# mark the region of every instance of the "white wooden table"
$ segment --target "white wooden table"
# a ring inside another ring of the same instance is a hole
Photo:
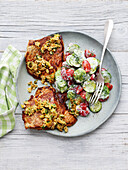
[[[25,130],[21,115],[21,110],[19,106],[16,111],[16,125],[14,130],[0,140],[0,170],[69,170],[67,169],[76,170],[128,170],[128,1],[100,1],[92,0],[94,1],[85,0],[87,1],[73,0],[70,1],[66,0],[58,0],[50,1],[52,0],[32,1],[8,1],[2,0],[0,3],[0,52],[1,56],[6,47],[11,44],[21,51],[24,54],[29,39],[36,39],[44,36],[52,32],[67,30],[83,31],[103,43],[103,30],[105,21],[110,18],[114,20],[114,30],[109,44],[109,48],[117,60],[121,70],[122,78],[122,93],[119,105],[110,119],[96,130],[90,134],[74,138],[66,138],[58,137],[42,132],[30,130]]]

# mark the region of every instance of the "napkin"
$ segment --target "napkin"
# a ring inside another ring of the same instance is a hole
[[[16,72],[22,57],[21,53],[17,50],[11,45],[10,44],[4,52],[0,61],[0,137],[4,136],[6,134],[14,129],[15,125],[15,115],[14,117],[15,110],[17,106],[16,89]]]

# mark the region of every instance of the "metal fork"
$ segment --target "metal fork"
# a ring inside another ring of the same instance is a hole
[[[99,72],[97,76],[96,77],[96,89],[93,95],[90,99],[89,101],[90,105],[94,105],[92,104],[97,103],[98,99],[99,99],[103,89],[104,85],[104,79],[101,73],[101,68],[104,56],[107,46],[109,40],[112,32],[113,26],[113,20],[108,20],[105,25],[104,31],[105,35],[104,45],[103,48],[102,52],[100,65],[99,68]]]

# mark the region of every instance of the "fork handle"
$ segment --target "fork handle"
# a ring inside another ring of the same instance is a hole
[[[105,25],[104,31],[105,33],[105,37],[104,44],[102,52],[100,65],[99,70],[99,72],[101,72],[101,68],[104,56],[106,48],[107,48],[107,45],[111,35],[113,28],[113,20],[108,20]]]

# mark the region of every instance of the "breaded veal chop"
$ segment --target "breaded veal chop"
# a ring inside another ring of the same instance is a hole
[[[30,128],[35,129],[40,129],[38,130],[45,129],[53,129],[57,128],[58,130],[67,132],[67,126],[71,126],[76,123],[77,119],[72,115],[69,112],[66,107],[65,103],[67,95],[66,93],[60,94],[62,93],[56,93],[55,89],[54,88],[49,86],[45,86],[45,87],[38,88],[35,94],[35,96],[31,96],[29,100],[26,102],[25,103],[24,109],[22,113],[22,118],[24,122],[25,126],[26,129]]]
[[[44,81],[46,80],[53,84],[54,80],[54,76],[56,71],[61,68],[62,64],[62,63],[64,60],[64,46],[62,38],[62,36],[58,34],[54,34],[53,36],[48,36],[38,40],[29,40],[29,42],[27,48],[26,55],[25,53],[26,68],[29,74],[33,76],[34,78],[42,80],[42,83],[46,82]]]

